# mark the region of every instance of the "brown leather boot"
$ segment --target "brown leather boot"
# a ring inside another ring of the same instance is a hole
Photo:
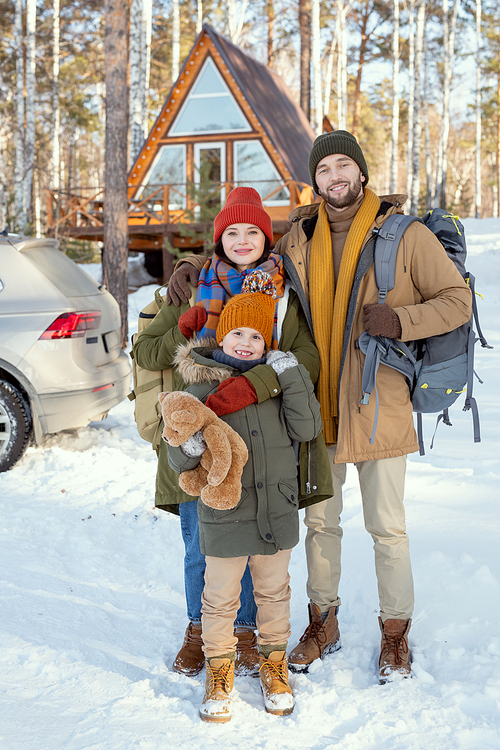
[[[285,651],[275,651],[270,653],[267,658],[260,654],[260,667],[261,687],[264,699],[265,708],[266,712],[276,715],[288,715],[293,712],[294,704],[293,694],[288,681],[288,677],[287,656]]]
[[[408,644],[408,634],[411,624],[411,620],[406,621],[402,619],[387,619],[384,624],[379,616],[379,623],[382,634],[381,651],[379,662],[379,674],[380,684],[388,682],[392,675],[400,675],[404,678],[411,677],[411,654]]]
[[[205,662],[205,657],[202,648],[203,642],[201,636],[202,630],[201,625],[196,625],[190,622],[185,632],[184,642],[175,659],[172,667],[175,672],[182,673],[189,676],[193,676],[199,674],[203,669]]]
[[[214,657],[206,660],[206,678],[205,693],[199,713],[202,720],[207,722],[226,723],[231,719],[231,694],[234,684],[234,654],[232,658],[220,658]]]
[[[235,676],[247,676],[258,677],[259,673],[259,657],[257,647],[257,640],[255,632],[250,629],[242,629],[236,628],[235,634],[238,640],[236,648]]]
[[[289,653],[288,662],[291,672],[307,672],[310,664],[315,660],[340,649],[340,636],[337,617],[338,607],[331,607],[324,621],[317,605],[309,603],[309,624],[300,639],[299,644]]]

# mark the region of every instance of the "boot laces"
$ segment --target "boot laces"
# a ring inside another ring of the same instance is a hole
[[[385,635],[386,647],[384,650],[386,654],[391,652],[394,653],[394,660],[397,665],[403,663],[403,659],[402,654],[408,654],[409,650],[407,641],[404,635],[396,634],[394,635]]]
[[[288,672],[287,663],[285,659],[279,662],[274,662],[268,659],[265,659],[259,668],[259,672],[264,669],[267,673],[267,676],[272,680],[277,679],[281,681],[286,685],[288,684]]]
[[[185,636],[184,645],[193,644],[199,646],[203,646],[203,641],[201,635],[195,634],[192,629],[192,626],[190,625],[187,630]]]
[[[226,693],[230,693],[229,678],[229,674],[233,665],[230,661],[229,663],[221,665],[219,668],[210,667],[209,672],[209,691],[212,692],[220,689]]]
[[[317,643],[321,643],[326,642],[327,638],[325,628],[323,622],[312,620],[304,632],[300,639],[300,642],[305,642],[307,643],[310,639],[314,639]]]

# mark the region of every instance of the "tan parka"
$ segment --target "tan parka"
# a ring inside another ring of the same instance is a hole
[[[382,196],[380,212],[363,242],[348,309],[342,356],[339,393],[339,423],[335,463],[354,462],[402,455],[419,450],[414,426],[409,391],[404,375],[381,364],[377,377],[379,404],[378,424],[374,444],[369,442],[374,420],[375,398],[367,405],[360,405],[364,356],[356,345],[363,330],[363,308],[365,304],[379,302],[373,260],[373,231],[381,227],[385,219],[393,213],[401,213],[406,196]],[[401,340],[407,341],[448,332],[468,321],[471,315],[472,298],[469,288],[437,239],[422,223],[415,222],[405,232],[398,251],[394,289],[388,293],[386,303],[397,312],[402,328]],[[320,203],[297,208],[291,215],[292,229],[277,244],[275,251],[283,255],[286,274],[298,294],[314,335],[309,304],[309,265],[311,242]]]

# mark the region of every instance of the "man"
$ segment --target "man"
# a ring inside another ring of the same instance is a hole
[[[418,450],[409,391],[404,376],[389,367],[380,366],[377,377],[379,404],[378,425],[374,443],[370,444],[376,400],[360,407],[363,361],[357,342],[362,331],[407,341],[452,331],[471,318],[471,292],[436,237],[420,222],[413,223],[404,234],[398,250],[395,283],[384,304],[379,304],[373,261],[375,235],[389,215],[401,212],[406,196],[377,197],[368,187],[369,173],[363,153],[353,134],[341,130],[320,135],[314,142],[309,161],[311,183],[323,202],[297,208],[291,215],[292,229],[275,246],[284,258],[285,273],[299,295],[320,353],[321,369],[317,388],[333,477],[334,497],[306,509],[306,554],[308,570],[309,625],[288,659],[292,670],[305,672],[313,661],[341,647],[338,623],[341,537],[340,518],[347,463],[354,463],[358,472],[366,528],[373,538],[380,607],[379,623],[382,635],[379,669],[380,682],[386,682],[395,672],[409,677],[412,664],[407,640],[414,606],[413,584],[403,502],[407,454]],[[182,279],[173,278],[172,297]]]

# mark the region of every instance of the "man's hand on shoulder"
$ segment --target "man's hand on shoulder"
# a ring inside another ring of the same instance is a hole
[[[172,303],[178,308],[182,303],[188,303],[191,297],[192,290],[188,285],[188,281],[192,287],[196,287],[199,276],[199,271],[190,263],[183,263],[172,275],[169,281],[165,302],[168,305]]]
[[[364,305],[364,324],[365,328],[371,336],[382,336],[399,339],[402,334],[402,327],[397,313],[385,303],[381,304],[376,303]]]

